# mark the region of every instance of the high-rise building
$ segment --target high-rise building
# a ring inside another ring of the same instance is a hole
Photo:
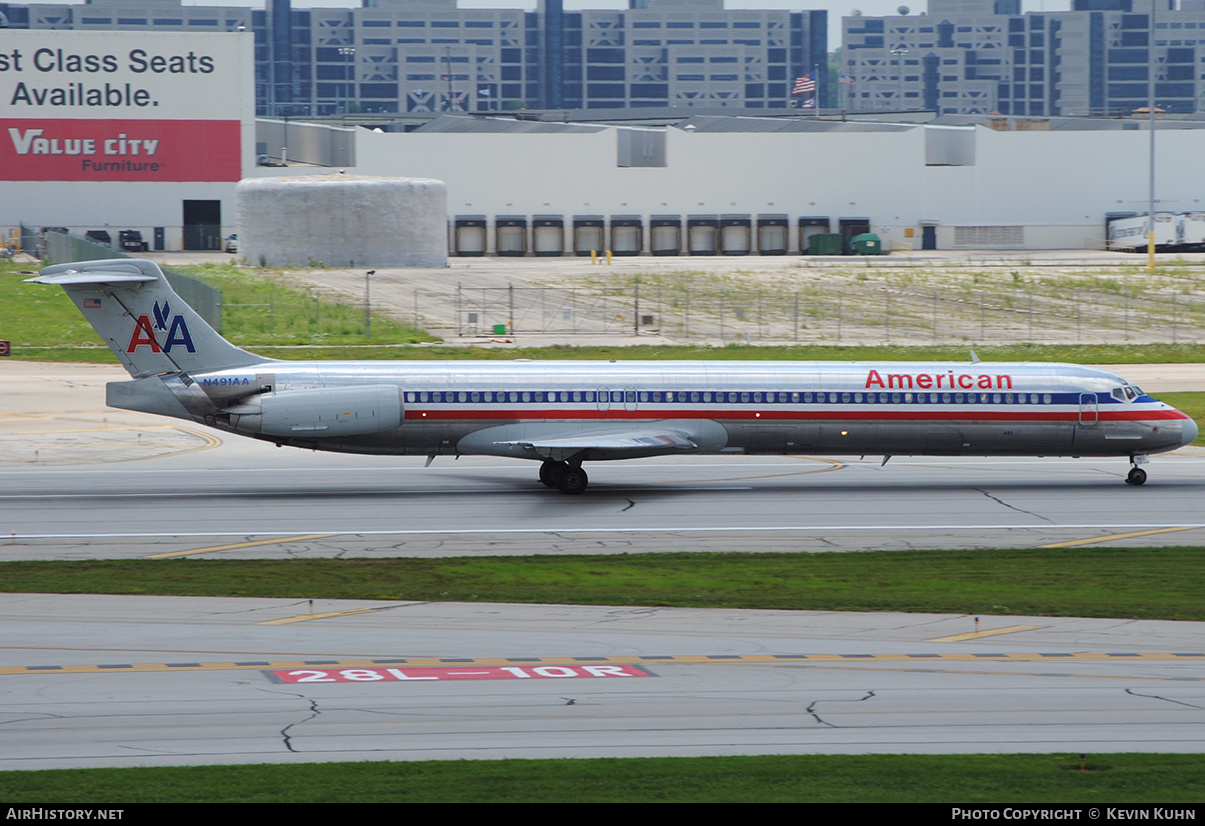
[[[1117,115],[1148,105],[1147,82],[1153,47],[1156,106],[1168,112],[1194,112],[1205,108],[1205,0],[1182,0],[1177,10],[1174,0],[1073,0],[1071,10],[1020,13],[1018,0],[930,0],[927,13],[879,17],[844,17],[840,106],[855,111],[933,110],[939,113],[1034,115],[1038,116]]]
[[[459,9],[455,0],[365,0],[362,8],[293,8],[289,0],[266,0],[267,8],[184,6],[177,0],[96,0],[79,5],[0,3],[0,12],[13,28],[120,29],[163,31],[230,31],[243,27],[256,32],[256,106],[261,115],[319,116],[358,111],[391,113],[494,112],[523,109],[584,109],[660,107],[786,110],[794,106],[828,107],[827,11],[725,10],[722,0],[631,0],[629,9],[565,11],[562,0],[540,0],[537,9]]]

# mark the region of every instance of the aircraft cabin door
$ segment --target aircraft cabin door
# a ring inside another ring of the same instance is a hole
[[[1098,422],[1098,402],[1096,394],[1092,393],[1083,393],[1080,395],[1079,416],[1079,424],[1085,426],[1095,426]]]

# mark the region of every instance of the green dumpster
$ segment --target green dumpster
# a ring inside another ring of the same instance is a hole
[[[505,335],[507,331],[506,324],[495,324],[493,327],[494,335]]]
[[[837,233],[820,233],[809,236],[807,240],[806,255],[842,255],[842,236]]]
[[[871,233],[864,233],[854,236],[850,241],[850,248],[851,254],[858,255],[878,255],[882,254],[882,245],[881,240],[877,234]]]

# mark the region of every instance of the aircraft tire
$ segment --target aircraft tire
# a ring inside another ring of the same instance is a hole
[[[1134,466],[1129,472],[1125,480],[1127,484],[1135,486],[1141,486],[1147,481],[1147,473],[1142,469]]]
[[[560,473],[556,483],[558,488],[563,494],[574,495],[583,493],[588,485],[588,477],[585,471],[579,466],[566,466]]]
[[[554,488],[558,487],[557,481],[557,477],[563,466],[560,462],[546,461],[541,464],[539,472],[539,480],[545,487]]]

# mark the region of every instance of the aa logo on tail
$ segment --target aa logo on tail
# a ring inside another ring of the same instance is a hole
[[[149,346],[153,353],[171,353],[173,347],[183,345],[188,353],[195,354],[196,350],[184,316],[180,314],[171,315],[169,303],[165,300],[161,304],[157,299],[153,306],[154,323],[147,314],[139,315],[126,350],[127,354],[134,354],[140,346]],[[156,332],[167,335],[161,345]]]

